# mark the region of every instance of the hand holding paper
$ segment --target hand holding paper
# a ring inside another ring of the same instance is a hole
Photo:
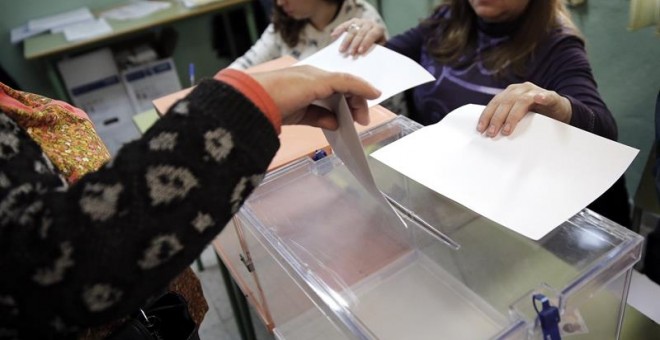
[[[298,124],[309,125],[334,130],[338,125],[338,119],[334,113],[329,111],[330,107],[323,108],[309,103],[327,98],[336,93],[346,94],[350,109],[348,113],[351,127],[354,120],[363,125],[369,124],[369,116],[366,98],[377,98],[381,93],[375,88],[363,80],[351,75],[342,75],[338,73],[328,72],[309,66],[299,66],[286,69],[252,74],[253,78],[270,94],[281,114],[283,124]],[[231,70],[227,70],[224,74],[231,75]]]
[[[373,153],[372,156],[412,179],[486,217],[531,239],[538,240],[592,202],[608,188],[621,176],[637,154],[637,150],[579,129],[539,114],[528,114],[521,120],[512,136],[488,138],[480,134],[474,127],[484,107],[479,105],[466,105],[450,113],[439,123],[425,127]],[[433,148],[432,152],[418,152],[426,149]]]
[[[339,38],[335,42],[308,58],[297,64],[314,66],[328,71],[345,72],[362,78],[369,82],[382,92],[381,96],[368,102],[370,106],[376,105],[386,99],[411,87],[434,80],[434,77],[418,64],[410,59],[378,45],[364,56],[360,56],[356,58],[344,56],[339,50],[339,46],[343,38]],[[351,117],[345,100],[334,98],[318,104],[333,111],[338,116],[339,124],[337,131],[324,131],[325,136],[334,151],[368,192],[381,202],[387,213],[397,216],[405,227],[405,222],[398,216],[377,187],[369,168],[368,163]]]
[[[392,96],[415,86],[435,80],[431,74],[414,61],[402,55],[381,46],[376,46],[363,56],[354,57],[346,56],[338,50],[344,36],[337,39],[331,44],[315,54],[295,65],[311,65],[327,71],[342,72],[351,74],[360,77],[370,83],[381,91],[382,95],[376,99],[368,102],[370,107],[378,104]]]

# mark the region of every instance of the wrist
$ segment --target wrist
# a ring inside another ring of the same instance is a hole
[[[267,93],[263,86],[248,74],[238,70],[232,69],[223,69],[214,76],[214,79],[225,83],[233,87],[249,99],[269,120],[278,134],[279,134],[281,130],[282,120],[281,113],[272,97]]]
[[[564,119],[560,120],[565,123],[570,124],[572,117],[572,105],[571,101],[567,98],[563,96],[560,95],[562,106],[561,104],[563,114],[560,116]]]

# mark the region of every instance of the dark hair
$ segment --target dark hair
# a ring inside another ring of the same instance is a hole
[[[284,42],[291,48],[295,47],[299,42],[301,30],[309,23],[309,19],[297,20],[290,17],[284,12],[280,6],[275,5],[273,10],[272,21],[276,33],[279,32]],[[338,11],[345,0],[322,0],[329,3],[336,3],[338,6]]]
[[[489,51],[485,52],[483,56],[484,66],[495,72],[498,77],[511,72],[520,76],[524,74],[526,62],[532,57],[537,44],[549,35],[553,30],[562,29],[573,35],[581,38],[578,30],[571,20],[562,0],[530,0],[526,8],[519,18],[520,26],[510,40]],[[460,66],[459,59],[463,56],[468,55],[476,49],[477,40],[476,24],[477,16],[467,0],[445,0],[445,3],[439,6],[436,11],[447,6],[451,14],[446,18],[429,18],[422,24],[437,34],[426,41],[427,49],[434,59],[440,63],[455,66]],[[466,64],[474,60],[465,60]]]

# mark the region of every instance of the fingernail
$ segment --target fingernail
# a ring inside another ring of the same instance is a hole
[[[359,47],[358,50],[357,50],[359,54],[362,54],[363,50],[363,47]]]
[[[504,135],[508,135],[509,134],[511,129],[511,125],[508,123],[507,122],[504,126],[502,131]]]
[[[479,132],[483,132],[484,126],[484,124],[482,123],[478,123],[477,128],[477,129]]]
[[[488,135],[490,136],[494,136],[495,132],[495,126],[493,125],[491,125],[488,130]]]

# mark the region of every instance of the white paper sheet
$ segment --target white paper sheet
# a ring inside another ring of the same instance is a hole
[[[28,38],[47,31],[47,29],[30,29],[27,23],[25,24],[11,29],[10,36],[10,40],[12,44],[18,43]]]
[[[101,18],[102,19],[95,19],[69,25],[63,28],[63,32],[66,40],[69,41],[75,41],[87,39],[111,33],[112,32],[112,28],[105,19]]]
[[[108,19],[119,20],[131,20],[144,17],[161,10],[171,7],[172,3],[164,1],[138,1],[106,11],[100,14],[100,17]]]
[[[38,30],[50,30],[59,27],[64,26],[78,22],[94,19],[94,17],[88,7],[82,7],[77,9],[53,15],[30,20],[27,23],[29,30],[33,31]]]
[[[534,240],[538,240],[596,199],[622,175],[639,151],[538,114],[530,113],[522,119],[511,136],[492,139],[481,135],[476,130],[477,121],[484,107],[479,105],[466,105],[450,113],[439,123],[423,128],[374,152],[371,156],[429,188],[506,227]]]
[[[336,41],[309,57],[301,61],[295,65],[311,65],[327,71],[342,72],[356,75],[366,80],[381,91],[382,95],[378,99],[368,101],[370,107],[378,104],[394,95],[421,84],[435,80],[433,76],[416,62],[404,56],[379,45],[374,46],[366,55],[357,57],[346,56],[339,52],[339,46],[345,35],[341,35]]]

